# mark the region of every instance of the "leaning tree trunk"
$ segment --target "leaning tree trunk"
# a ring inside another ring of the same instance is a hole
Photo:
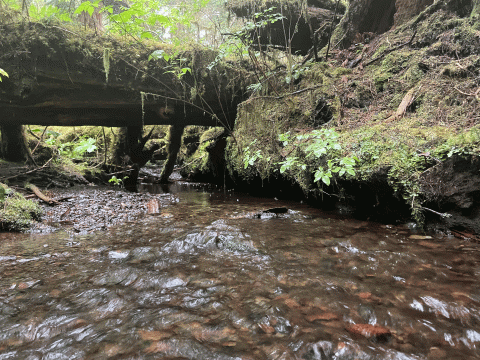
[[[30,150],[27,145],[23,125],[0,125],[1,133],[1,150],[2,156],[6,161],[21,162],[26,161],[31,158]]]

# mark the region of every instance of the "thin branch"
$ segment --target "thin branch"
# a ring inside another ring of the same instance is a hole
[[[395,51],[407,45],[410,45],[412,42],[417,33],[417,30],[415,30],[412,36],[408,42],[403,43],[385,51],[379,56],[378,57],[371,60],[365,64],[363,65],[366,66],[370,65],[373,63],[381,59],[391,52]]]
[[[454,89],[458,91],[460,93],[467,96],[471,96],[476,98],[476,99],[480,101],[479,92],[480,94],[480,87],[473,93],[467,93],[462,91],[455,86],[454,85]]]
[[[43,137],[48,127],[49,126],[46,126],[43,131],[41,136],[40,137],[39,139],[37,136],[38,141],[36,146],[35,147],[32,151],[32,156],[40,144],[43,139]]]
[[[6,178],[2,179],[5,180],[7,180],[20,176],[28,174],[33,172],[38,171],[46,167],[50,162],[53,158],[52,156],[46,163],[42,166],[26,172],[24,173],[19,174]]]
[[[30,127],[30,125],[28,125],[28,132],[38,140],[40,140],[40,138],[36,135],[34,134]]]
[[[307,91],[314,90],[323,86],[324,85],[317,85],[315,86],[314,86],[302,89],[294,92],[279,96],[260,96],[248,99],[247,102],[248,102],[259,99],[274,99],[279,100],[284,98],[287,97],[299,94]]]
[[[451,214],[447,213],[441,213],[436,211],[432,209],[421,206],[421,209],[426,210],[442,217],[443,218],[448,218],[452,216]]]

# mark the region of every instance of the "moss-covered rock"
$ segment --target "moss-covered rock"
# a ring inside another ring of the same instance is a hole
[[[198,140],[196,151],[184,158],[184,164],[179,171],[181,175],[191,180],[217,183],[223,181],[224,176],[225,156],[226,136],[227,134],[225,129],[220,127],[215,127],[203,132]],[[185,141],[185,134],[184,136],[184,143]]]
[[[26,230],[36,221],[40,220],[43,211],[39,205],[32,201],[26,199],[20,194],[15,192],[4,184],[0,184],[0,231],[22,231]]]

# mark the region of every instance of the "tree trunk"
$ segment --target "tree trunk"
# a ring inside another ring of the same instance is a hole
[[[129,127],[123,127],[119,129],[118,140],[115,146],[114,157],[114,163],[120,166],[124,165],[130,161],[132,154],[132,150],[137,147],[141,138],[142,134],[142,128],[139,126],[131,126]]]
[[[172,174],[176,161],[179,150],[181,146],[181,141],[184,129],[184,126],[180,125],[172,125],[170,128],[170,132],[168,150],[168,157],[164,165],[160,178],[160,183],[167,183],[170,175]]]
[[[154,144],[150,149],[145,149],[145,145],[152,135],[153,130],[145,136],[143,136],[143,128],[140,126],[128,126],[120,129],[119,136],[115,151],[114,160],[115,164],[120,166],[129,167],[124,174],[127,177],[123,183],[126,189],[130,191],[137,191],[137,182],[140,169],[151,159],[154,152],[159,149],[160,145]]]
[[[27,145],[23,126],[21,125],[0,125],[1,133],[1,150],[2,156],[5,160],[9,161],[18,162],[23,162],[31,158],[31,154],[29,149]]]

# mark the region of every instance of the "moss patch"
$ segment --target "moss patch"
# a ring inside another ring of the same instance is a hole
[[[26,230],[36,221],[40,220],[42,213],[41,207],[33,201],[25,199],[21,194],[15,192],[4,184],[0,184],[0,230],[5,231],[22,231]]]
[[[287,131],[299,133],[308,132],[319,126],[333,127],[340,135],[341,153],[326,154],[325,161],[334,156],[357,156],[360,160],[355,177],[344,180],[337,178],[336,188],[328,189],[343,195],[342,189],[346,182],[373,183],[382,178],[391,193],[409,207],[415,219],[421,223],[425,210],[422,206],[426,200],[421,184],[423,174],[454,156],[478,156],[480,149],[479,83],[480,61],[478,52],[480,35],[472,18],[460,18],[453,14],[441,10],[426,18],[418,27],[418,32],[411,44],[406,45],[412,37],[412,30],[406,26],[383,34],[362,48],[362,65],[349,70],[343,66],[359,55],[356,48],[333,52],[333,59],[327,64],[318,62],[305,70],[297,87],[286,89],[278,94],[250,99],[240,105],[235,130],[235,140],[230,140],[227,150],[227,165],[232,175],[246,181],[252,181],[256,178],[266,179],[278,175],[278,163],[287,156],[278,140],[278,135]],[[311,119],[320,98],[333,112],[333,120],[325,124],[313,123]],[[300,186],[306,194],[312,194],[319,186],[311,181],[312,174],[299,173],[290,175],[290,180]],[[400,114],[396,115],[400,105],[412,93],[412,99]],[[255,157],[251,165],[246,163],[245,159]]]

